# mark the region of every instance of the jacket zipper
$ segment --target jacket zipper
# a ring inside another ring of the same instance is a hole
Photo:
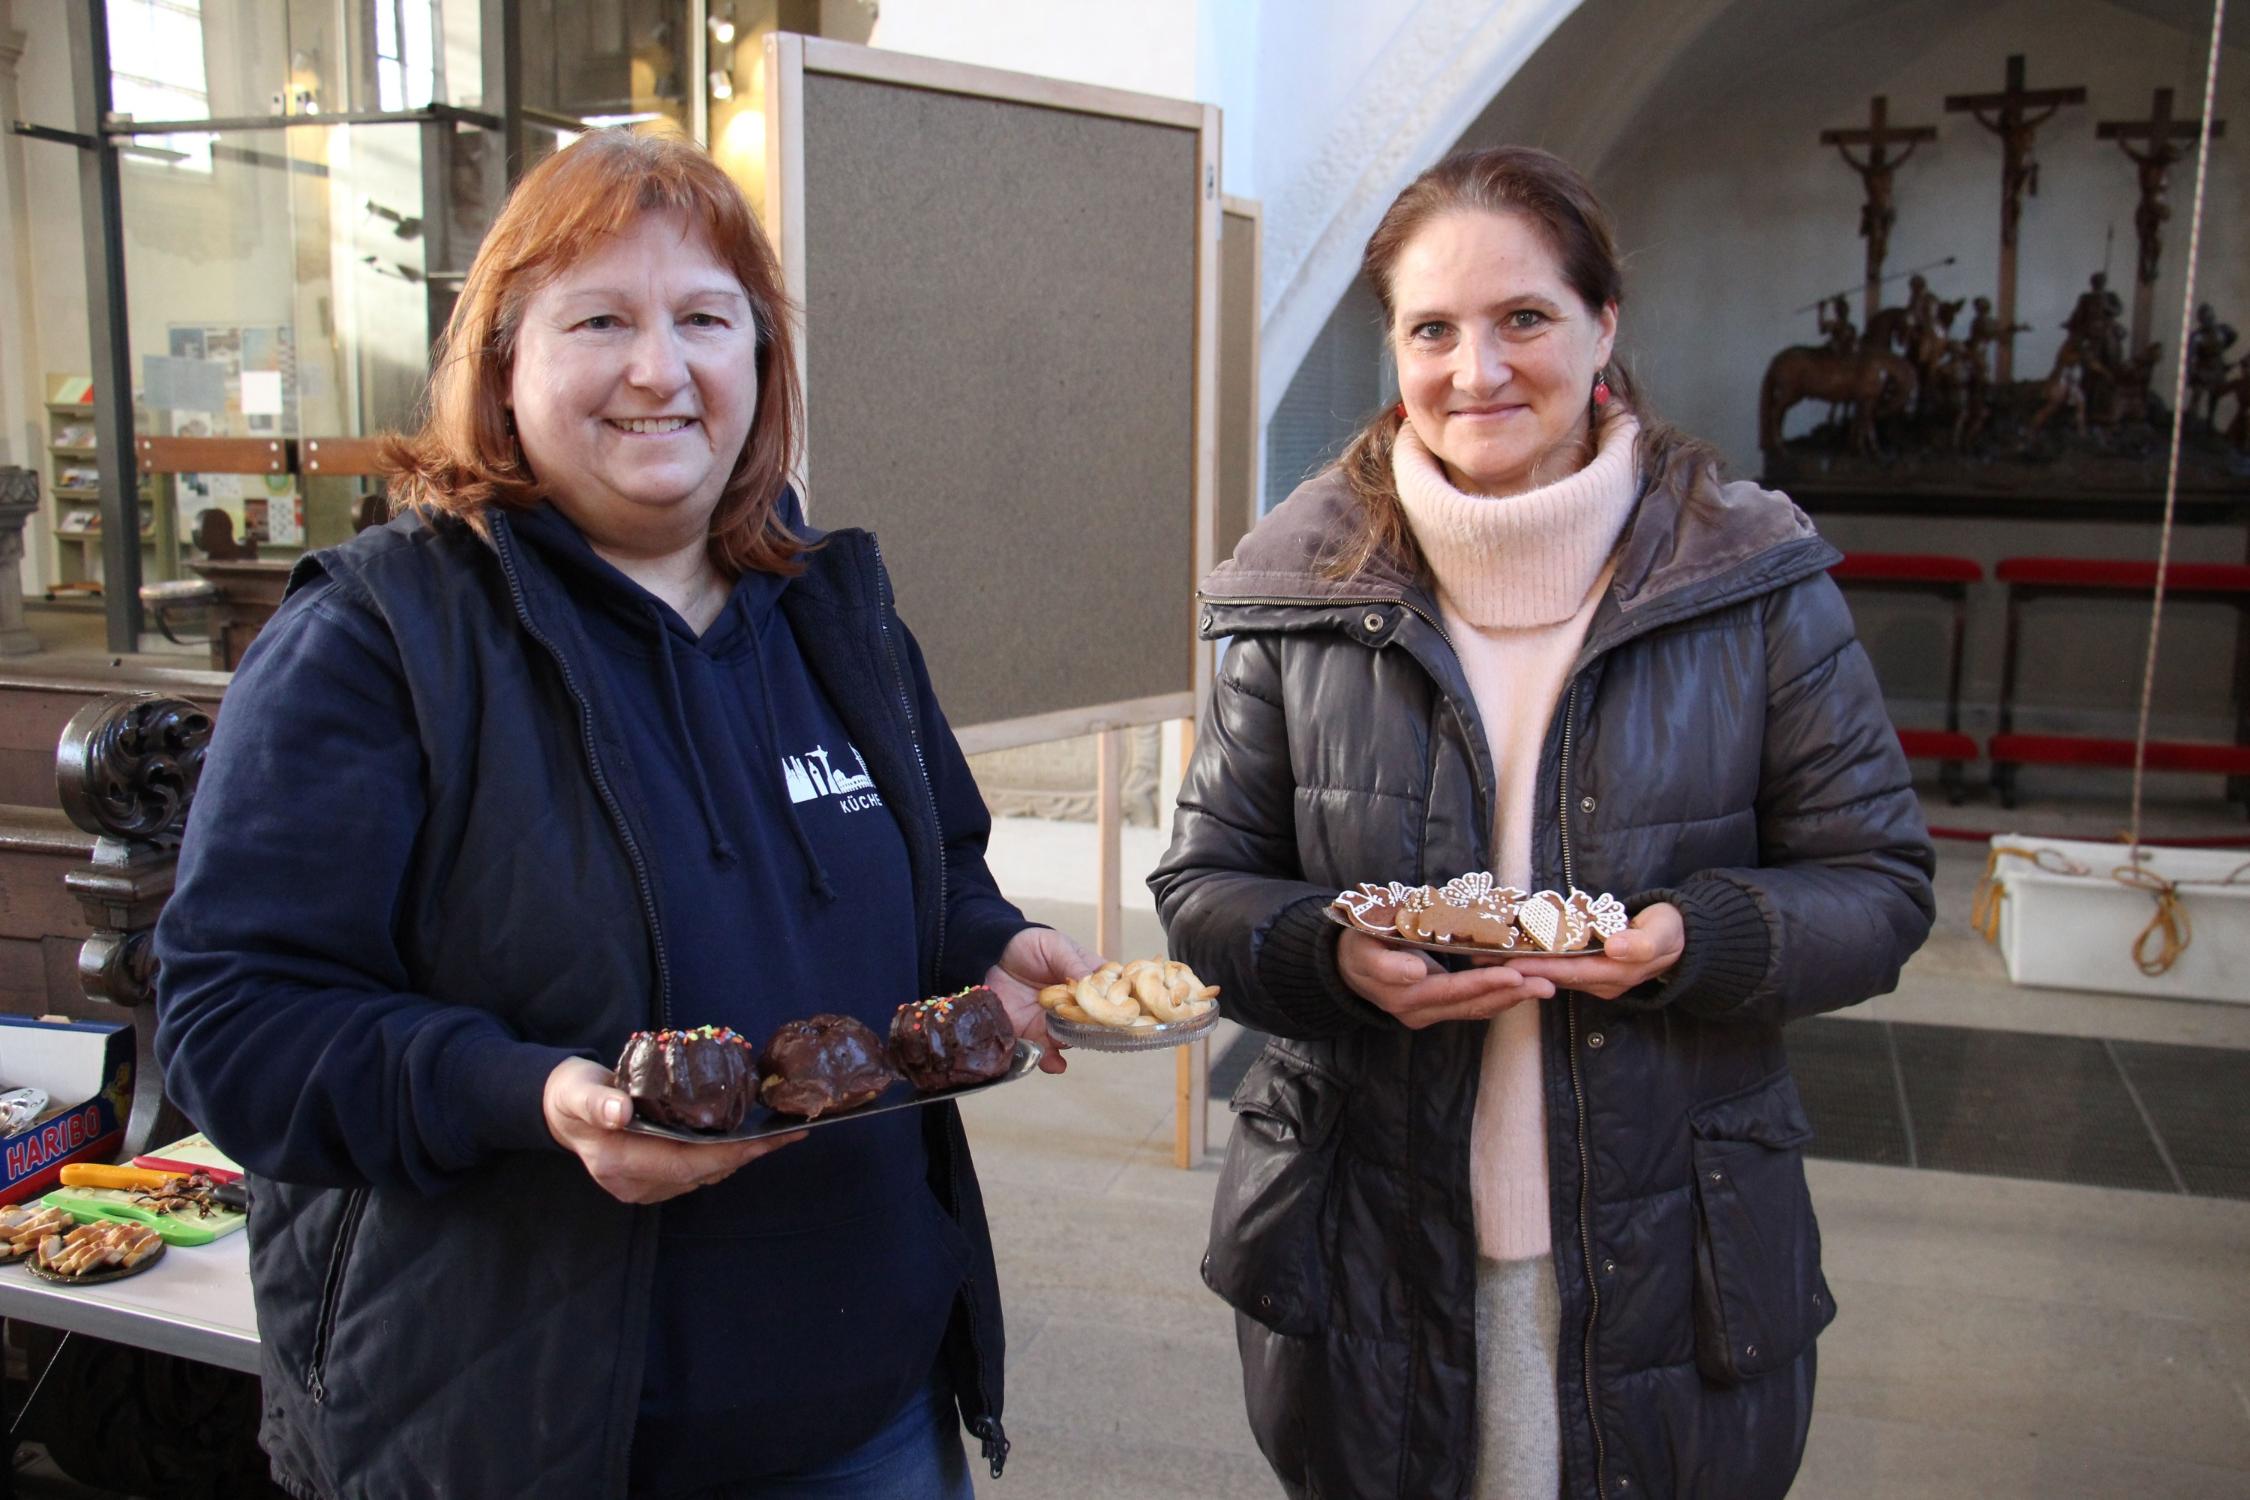
[[[304,1384],[315,1405],[324,1404],[326,1395],[325,1370],[329,1348],[340,1307],[344,1275],[369,1194],[368,1188],[353,1189],[343,1210],[337,1239],[331,1254]]]
[[[977,1345],[975,1332],[981,1313],[974,1275],[970,1275],[962,1282],[962,1292],[969,1305],[970,1314],[968,1328],[977,1388],[975,1392],[979,1415],[970,1425],[971,1433],[980,1440],[980,1454],[989,1463],[991,1475],[995,1480],[1001,1477],[1011,1446],[985,1386],[982,1352]],[[959,1185],[962,1175],[960,1152],[961,1131],[957,1116],[947,1131],[948,1181],[953,1190],[953,1201],[945,1205],[948,1213],[959,1219]]]
[[[929,774],[898,649],[889,622],[895,607],[878,540],[869,532],[869,540],[875,556],[879,600],[878,623],[897,690],[908,739],[925,791],[933,828],[937,830],[937,927],[930,977],[942,973],[949,898],[943,831],[936,805],[933,782]]]
[[[1577,1221],[1591,1305],[1582,1340],[1582,1381],[1596,1456],[1597,1493],[1607,1495],[1606,1450],[1595,1402],[1592,1367],[1594,1329],[1599,1316],[1600,1294],[1593,1267],[1589,1216],[1590,1158],[1586,1143],[1586,1106],[1578,1052],[1578,1000],[1573,991],[1567,1004],[1569,1035],[1569,1068],[1577,1119],[1577,1145],[1581,1174]],[[1558,776],[1558,822],[1565,889],[1576,888],[1568,831],[1568,771],[1579,683],[1574,679],[1568,692],[1564,712]],[[1423,619],[1458,658],[1458,652],[1441,622],[1409,600],[1402,597],[1327,601],[1346,608],[1374,604],[1401,606]],[[1229,599],[1229,603],[1301,605],[1309,601],[1283,598]],[[1461,727],[1466,735],[1470,727],[1464,718]],[[1462,714],[1457,703],[1452,705],[1457,718]],[[1490,824],[1490,807],[1484,823]]]
[[[495,532],[494,547],[509,587],[512,601],[526,632],[556,659],[566,689],[578,707],[583,745],[594,784],[623,844],[632,867],[651,938],[658,979],[657,1005],[654,1019],[658,1030],[670,1028],[670,982],[668,958],[660,926],[649,870],[601,764],[594,737],[592,709],[565,654],[533,622],[513,560]]]
[[[1577,1120],[1576,1141],[1581,1175],[1577,1211],[1577,1222],[1590,1305],[1582,1340],[1582,1382],[1596,1457],[1597,1494],[1607,1495],[1606,1454],[1596,1402],[1592,1370],[1595,1328],[1599,1318],[1600,1292],[1592,1255],[1589,1215],[1590,1191],[1590,1157],[1587,1146],[1587,1110],[1579,1056],[1578,993],[1572,990],[1567,1003],[1569,1070]],[[1579,686],[1574,680],[1566,698],[1558,774],[1558,828],[1561,844],[1562,871],[1566,889],[1576,888],[1568,831],[1568,778],[1572,737]]]

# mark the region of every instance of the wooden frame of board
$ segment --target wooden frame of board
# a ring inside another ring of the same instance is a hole
[[[1194,589],[1217,563],[1218,519],[1220,279],[1219,110],[1211,106],[780,33],[767,38],[764,65],[767,228],[774,236],[789,296],[802,309],[808,297],[806,126],[807,78],[833,77],[1157,126],[1193,133],[1195,180],[1182,188],[1193,195],[1193,292],[1189,507],[1180,522],[1188,529],[1187,652],[1176,690],[1099,703],[1070,705],[955,726],[963,750],[973,753],[1084,735],[1097,735],[1099,880],[1095,946],[1113,954],[1121,934],[1119,785],[1123,769],[1125,729],[1144,724],[1192,720],[1211,691],[1216,659],[1213,645],[1197,639],[1192,613]],[[1208,1045],[1201,1042],[1181,1052],[1175,1159],[1185,1168],[1203,1155]],[[807,338],[799,343],[799,370],[810,409],[822,400],[807,369]],[[807,453],[804,469],[809,510],[820,505],[813,476],[822,461],[817,451]]]

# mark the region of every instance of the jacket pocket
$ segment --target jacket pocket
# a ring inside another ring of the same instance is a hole
[[[1835,1315],[1834,1303],[1821,1271],[1819,1233],[1805,1179],[1802,1149],[1813,1136],[1793,1079],[1785,1070],[1741,1094],[1705,1105],[1691,1115],[1696,1216],[1694,1309],[1696,1357],[1706,1379],[1728,1386],[1791,1365]]]
[[[334,1243],[324,1277],[321,1299],[305,1376],[305,1387],[316,1404],[324,1403],[327,1393],[325,1381],[329,1350],[340,1308],[344,1281],[370,1191],[364,1188],[351,1191],[341,1212],[337,1239]]]
[[[1345,1101],[1345,1086],[1334,1078],[1311,1071],[1270,1045],[1248,1071],[1230,1103],[1237,1118],[1214,1204],[1210,1244],[1201,1269],[1207,1285],[1238,1310],[1280,1333],[1304,1336],[1324,1326],[1327,1319],[1327,1253],[1320,1223],[1334,1165],[1335,1134]]]

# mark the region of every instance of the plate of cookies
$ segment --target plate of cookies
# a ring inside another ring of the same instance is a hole
[[[893,1014],[887,1039],[854,1017],[824,1014],[785,1023],[761,1046],[724,1026],[634,1033],[614,1069],[618,1086],[633,1098],[634,1114],[626,1130],[697,1144],[748,1141],[962,1097],[1013,1081],[1035,1070],[1045,1049],[1016,1035],[999,996],[982,985],[903,1005]]]
[[[1218,987],[1204,984],[1187,964],[1165,960],[1138,960],[1128,963],[1111,962],[1072,982],[1047,986],[1038,995],[1051,1035],[1072,1047],[1094,1051],[1133,1052],[1180,1046],[1207,1034],[1218,1024]]]
[[[1624,906],[1612,894],[1590,895],[1582,890],[1526,892],[1500,883],[1487,871],[1457,875],[1442,886],[1366,883],[1339,893],[1323,913],[1335,924],[1394,944],[1434,953],[1502,954],[1525,957],[1599,954],[1606,940],[1630,925]]]
[[[26,1270],[40,1279],[63,1284],[89,1285],[116,1280],[145,1271],[165,1253],[166,1243],[150,1226],[121,1219],[99,1218],[83,1223],[65,1209],[45,1208],[26,1218],[21,1210],[11,1211],[0,1231],[8,1234],[13,1256],[24,1258]]]

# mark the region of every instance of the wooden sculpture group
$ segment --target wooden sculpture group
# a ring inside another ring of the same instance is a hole
[[[2022,55],[2015,55],[2000,92],[1948,96],[1944,109],[1973,116],[2002,146],[1999,273],[1996,294],[1944,298],[1926,276],[1955,258],[1887,276],[1884,267],[1895,221],[1894,174],[1939,129],[1892,122],[1886,97],[1873,98],[1869,125],[1822,132],[1865,187],[1858,231],[1866,246],[1861,325],[1853,322],[1850,292],[1831,293],[1803,311],[1816,312],[1822,342],[1785,348],[1770,362],[1760,390],[1759,427],[1770,475],[1791,478],[1793,458],[1829,464],[1908,454],[2009,454],[2052,462],[2080,439],[2106,453],[2140,456],[2155,447],[2155,429],[2170,417],[2151,389],[2163,348],[2151,335],[2154,290],[2170,219],[2171,171],[2203,137],[2201,120],[2175,116],[2173,90],[2157,89],[2147,118],[2096,121],[2097,138],[2116,142],[2137,173],[2136,252],[2129,305],[2096,271],[2061,325],[2062,338],[2044,375],[2017,380],[2014,343],[2035,326],[2017,319],[2017,252],[2025,197],[2038,194],[2037,135],[2060,111],[2086,102],[2084,87],[2029,88]],[[2234,359],[2235,331],[2207,304],[2200,309],[2187,352],[2190,415],[2204,439],[2250,450],[2250,360]],[[1793,407],[1807,401],[1827,403],[1828,419],[1808,438],[1786,440],[1783,426]],[[1884,287],[1904,276],[1905,300],[1884,306]],[[2234,412],[2222,430],[2219,406],[2231,398]],[[2224,136],[2224,121],[2211,121],[2209,139]]]

